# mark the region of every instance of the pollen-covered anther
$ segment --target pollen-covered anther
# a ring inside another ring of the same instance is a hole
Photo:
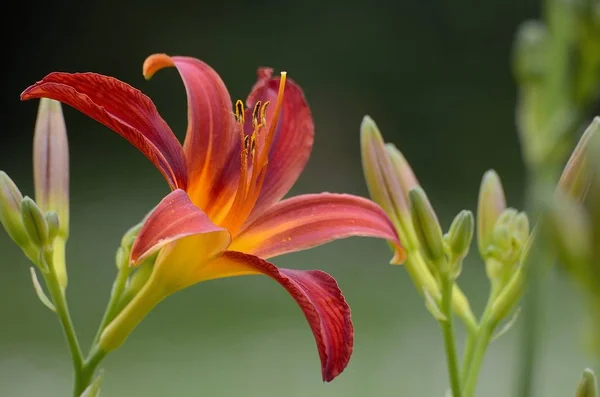
[[[238,99],[236,102],[235,107],[235,113],[236,121],[242,125],[243,127],[245,120],[245,114],[244,105],[242,101]]]

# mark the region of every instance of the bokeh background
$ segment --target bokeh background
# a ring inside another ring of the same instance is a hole
[[[1,12],[3,37],[11,46],[4,53],[1,99],[0,168],[10,174],[24,193],[32,194],[31,146],[37,101],[19,102],[21,90],[51,71],[93,71],[117,77],[147,92],[180,138],[186,128],[186,104],[183,86],[175,70],[161,72],[147,83],[140,74],[144,57],[155,52],[195,56],[206,61],[220,73],[234,98],[244,98],[255,79],[255,68],[268,65],[287,72],[302,86],[311,105],[317,129],[312,158],[292,193],[331,191],[367,195],[360,164],[359,125],[364,113],[374,117],[386,138],[405,152],[446,227],[459,209],[475,209],[479,182],[484,171],[492,167],[502,175],[510,205],[522,208],[524,177],[514,122],[516,87],[509,68],[513,34],[521,21],[540,16],[538,1],[413,0],[397,1],[293,1],[161,2],[107,0],[103,1],[12,4],[11,12]],[[275,259],[276,264],[288,267],[323,269],[337,278],[352,308],[356,331],[355,355],[345,373],[329,385],[321,382],[318,357],[312,336],[299,309],[280,286],[265,278],[251,277],[213,281],[182,291],[162,303],[133,334],[123,348],[107,358],[103,397],[154,396],[325,396],[443,396],[448,382],[439,330],[402,268],[387,265],[390,254],[384,242],[367,239],[352,239]],[[115,134],[70,108],[65,108],[71,151],[72,224],[68,252],[70,306],[84,346],[88,345],[104,308],[115,272],[114,253],[123,232],[137,221],[169,190],[160,175],[142,155]],[[70,362],[58,323],[34,295],[25,258],[1,230],[0,241],[0,397],[69,396],[71,384]],[[594,361],[584,353],[582,338],[585,321],[584,301],[576,289],[558,273],[553,271],[546,296],[545,331],[539,381],[541,396],[571,396],[582,369]],[[516,375],[520,330],[518,326],[492,345],[484,365],[478,396],[503,397],[512,395]],[[485,302],[488,287],[483,267],[474,252],[459,281],[478,313]]]

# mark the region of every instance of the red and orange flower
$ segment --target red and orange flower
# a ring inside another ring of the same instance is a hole
[[[397,247],[396,259],[400,260],[404,254],[393,225],[378,205],[364,198],[343,194],[307,194],[281,200],[297,179],[307,162],[313,143],[314,127],[311,114],[300,87],[283,74],[273,78],[271,69],[258,69],[258,79],[244,105],[238,100],[234,107],[224,84],[216,72],[202,61],[192,58],[155,54],[146,59],[142,70],[146,79],[164,67],[177,67],[186,87],[188,103],[188,128],[183,147],[179,142],[150,99],[139,91],[117,79],[93,73],[52,73],[22,92],[21,99],[48,97],[68,104],[115,131],[141,151],[162,173],[172,190],[158,205],[145,222],[132,248],[131,264],[135,266],[151,255],[158,253],[151,276],[136,296],[107,327],[100,338],[100,347],[108,351],[120,346],[135,327],[154,306],[171,293],[202,281],[231,276],[262,274],[274,279],[288,291],[304,312],[316,340],[325,381],[330,381],[347,366],[353,347],[353,327],[348,306],[335,280],[323,271],[278,268],[265,260],[282,254],[306,249],[338,239],[353,236],[379,237],[390,241]]]

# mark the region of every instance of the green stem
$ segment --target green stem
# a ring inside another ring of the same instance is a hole
[[[461,366],[461,383],[464,387],[469,367],[470,368],[473,358],[477,341],[478,334],[478,330],[468,330],[465,348],[463,356],[463,360]]]
[[[453,281],[446,277],[442,277],[441,283],[442,301],[442,311],[446,317],[446,319],[440,322],[442,330],[446,352],[447,364],[452,392],[452,397],[462,397],[461,391],[460,374],[456,349],[453,321],[452,298]]]
[[[70,315],[64,291],[61,287],[59,280],[55,271],[52,255],[45,255],[49,270],[44,276],[47,287],[61,324],[70,352],[74,370],[74,381],[76,389],[80,381],[81,371],[83,363],[83,356]],[[79,393],[74,396],[79,397]]]
[[[493,324],[490,324],[489,321],[483,322],[483,320],[478,332],[471,360],[464,381],[464,397],[473,397],[476,388],[479,375],[483,362],[484,357],[490,342],[494,328]]]
[[[92,382],[96,370],[102,359],[106,356],[106,352],[101,350],[96,347],[93,347],[87,360],[86,359],[81,368],[79,376],[77,379],[74,390],[74,397],[79,397]]]
[[[96,346],[104,329],[108,324],[116,315],[120,299],[125,289],[128,277],[130,273],[130,268],[127,266],[122,266],[119,270],[113,285],[110,299],[93,341],[92,346]]]

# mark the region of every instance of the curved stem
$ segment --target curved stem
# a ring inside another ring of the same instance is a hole
[[[122,266],[119,270],[113,285],[110,299],[93,341],[92,346],[97,344],[104,329],[108,324],[116,315],[120,299],[125,289],[128,277],[130,273],[130,268],[127,266]]]
[[[493,325],[488,322],[482,322],[481,326],[478,332],[471,359],[464,381],[464,397],[473,397],[476,388],[479,375],[483,362],[484,357],[490,342],[494,328]]]
[[[456,349],[453,321],[452,298],[453,281],[444,276],[441,281],[442,303],[441,309],[446,317],[445,321],[440,321],[443,335],[446,354],[448,371],[453,397],[462,397],[461,391],[460,374]]]
[[[76,386],[80,382],[81,368],[83,364],[83,356],[76,334],[71,318],[64,291],[61,287],[58,277],[54,269],[54,260],[49,252],[43,260],[47,262],[49,271],[44,274],[45,282],[60,321],[70,352],[74,370],[74,381]],[[77,397],[80,395],[76,394]]]

